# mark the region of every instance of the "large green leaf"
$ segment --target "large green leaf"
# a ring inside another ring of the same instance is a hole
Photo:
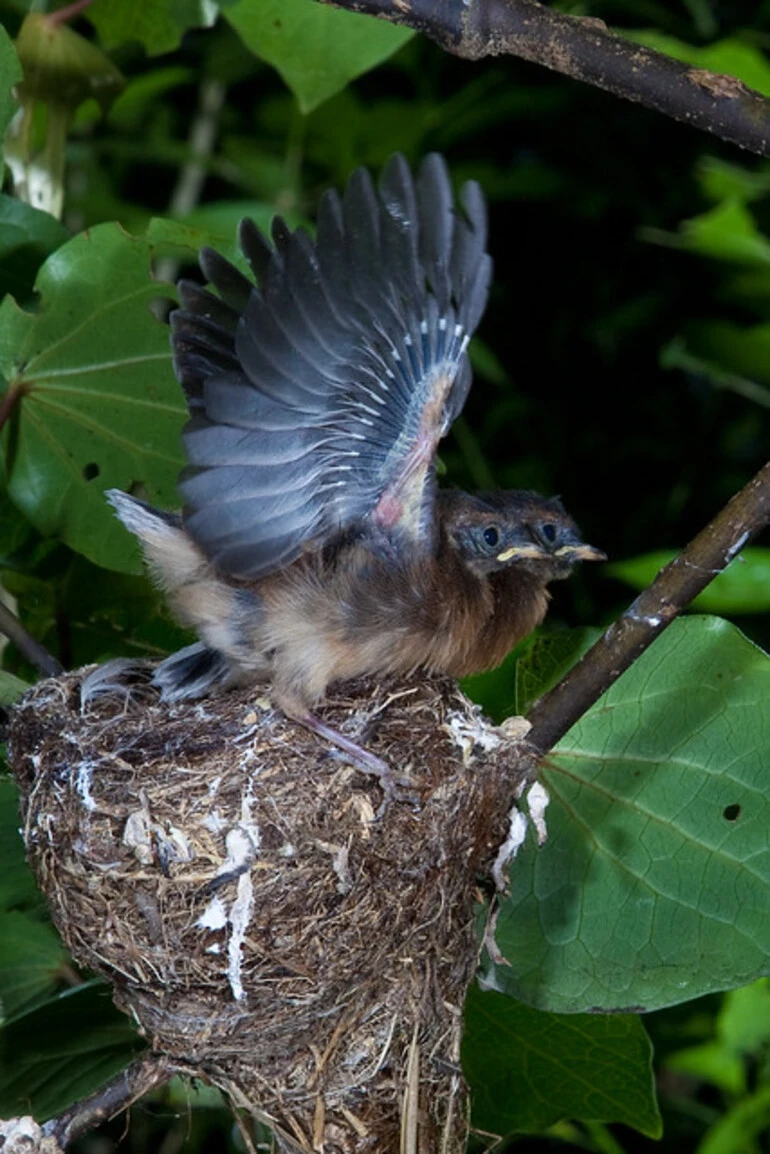
[[[212,26],[217,17],[220,4],[210,0],[154,0],[150,3],[138,3],[134,0],[96,0],[84,13],[97,29],[101,41],[108,50],[131,41],[138,41],[151,56],[173,51],[179,44],[184,33],[191,28]]]
[[[296,97],[302,112],[308,113],[346,86],[351,80],[375,67],[394,53],[413,35],[412,31],[372,17],[335,9],[312,0],[238,0],[223,13],[250,50],[276,68]]]
[[[15,504],[43,534],[56,534],[74,549],[106,567],[131,571],[140,567],[134,546],[103,500],[103,488],[142,486],[152,500],[172,504],[180,461],[179,433],[184,413],[182,395],[172,373],[167,327],[156,319],[149,306],[158,298],[173,296],[171,286],[155,282],[150,275],[151,245],[147,239],[128,235],[116,225],[106,223],[76,237],[51,256],[42,268],[36,284],[41,300],[37,313],[24,312],[8,297],[0,307],[0,367],[8,389],[21,389],[22,395],[4,439],[8,492]]]
[[[50,253],[69,239],[69,232],[54,216],[0,192],[0,293],[9,292],[18,299],[24,299],[29,295],[40,264]]]
[[[541,774],[553,800],[548,813],[549,838],[539,852],[530,840],[510,870],[511,892],[501,909],[496,939],[511,966],[490,966],[486,983],[541,1008],[562,1013],[596,1010],[650,1010],[747,983],[767,973],[770,954],[769,890],[770,868],[770,659],[731,625],[716,618],[693,617],[675,622],[568,734],[549,758]]]
[[[42,896],[35,883],[32,873],[25,860],[24,847],[19,831],[20,818],[17,789],[13,780],[8,776],[0,776],[0,913],[20,909],[42,909],[44,905]]]
[[[467,996],[462,1050],[463,1067],[472,1089],[472,1124],[481,1130],[503,1136],[516,1132],[541,1132],[560,1120],[622,1122],[651,1137],[660,1137],[661,1124],[656,1105],[651,1066],[651,1044],[637,1016],[631,1015],[558,1015],[540,1012],[495,992],[482,992],[474,985]]]
[[[50,995],[61,981],[62,965],[70,959],[53,927],[19,910],[0,914],[0,1003],[6,1016],[10,1017]]]
[[[748,547],[722,573],[718,574],[693,603],[693,607],[702,611],[720,614],[763,613],[770,610],[770,548]],[[606,567],[607,575],[616,577],[638,590],[647,588],[661,568],[669,563],[676,554],[671,551],[658,551],[623,561],[612,563]]]
[[[104,983],[94,981],[53,999],[29,1013],[19,1017],[0,1030],[0,1117],[31,1113],[40,1122],[61,1112],[117,1075],[144,1047],[127,1017],[116,1010],[112,1003],[109,989]]]

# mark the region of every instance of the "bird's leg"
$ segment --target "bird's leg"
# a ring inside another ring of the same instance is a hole
[[[410,782],[395,775],[389,765],[383,760],[339,731],[328,725],[311,713],[307,712],[299,716],[295,715],[296,720],[325,740],[347,753],[358,768],[365,773],[376,777],[379,781],[384,793],[383,801],[376,814],[377,820],[383,815],[391,801],[399,796],[399,787],[409,786]]]

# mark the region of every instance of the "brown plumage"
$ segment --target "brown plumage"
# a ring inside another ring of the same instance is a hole
[[[461,409],[471,381],[466,347],[484,307],[490,274],[483,196],[473,183],[463,189],[464,214],[455,213],[445,164],[435,155],[426,159],[415,181],[401,156],[392,158],[377,193],[363,169],[354,174],[342,200],[328,192],[321,201],[316,242],[276,221],[272,248],[250,222],[241,227],[241,242],[256,285],[209,249],[202,252],[201,267],[220,295],[185,282],[180,285],[182,307],[172,317],[176,369],[192,414],[184,436],[189,463],[179,482],[186,506],[181,516],[161,512],[116,490],[108,494],[120,517],[141,542],[148,564],[180,620],[196,631],[201,641],[162,662],[154,678],[167,698],[193,697],[243,680],[269,678],[276,705],[340,746],[389,784],[388,767],[310,713],[332,682],[364,674],[397,673],[423,668],[460,676],[493,667],[544,618],[550,581],[568,576],[576,561],[604,557],[585,543],[559,501],[518,490],[478,495],[435,490],[435,447]]]

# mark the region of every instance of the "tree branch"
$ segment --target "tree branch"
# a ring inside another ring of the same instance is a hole
[[[10,640],[27,660],[46,676],[57,676],[64,671],[63,667],[24,627],[19,620],[6,605],[0,602],[0,632]]]
[[[490,55],[513,54],[696,126],[762,156],[770,156],[770,101],[734,77],[692,67],[656,51],[634,43],[613,32],[600,19],[567,15],[550,9],[533,0],[319,0],[344,9],[372,15],[419,30],[452,54],[474,60]]]
[[[65,1149],[81,1136],[96,1126],[126,1109],[146,1093],[169,1081],[175,1071],[170,1061],[158,1054],[149,1054],[141,1057],[115,1078],[90,1096],[78,1102],[68,1111],[46,1122],[42,1128],[45,1137],[53,1137],[61,1148]]]
[[[656,578],[557,685],[535,703],[528,716],[532,726],[527,738],[541,754],[551,749],[567,731],[639,656],[652,642],[735,557],[753,536],[770,523],[770,465],[770,461],[760,471]]]

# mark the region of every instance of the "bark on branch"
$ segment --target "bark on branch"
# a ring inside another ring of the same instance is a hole
[[[169,1080],[176,1071],[172,1063],[163,1056],[155,1054],[145,1054],[93,1094],[75,1103],[71,1109],[45,1123],[42,1128],[44,1136],[54,1138],[60,1148],[64,1150],[78,1138],[106,1120],[125,1110],[138,1099]]]
[[[527,738],[540,753],[546,753],[657,637],[734,558],[749,540],[770,523],[770,466],[770,461],[721,511],[633,602],[625,612],[557,685],[535,703],[528,717],[533,726]]]
[[[550,9],[533,0],[319,0],[344,9],[372,15],[419,30],[450,53],[473,60],[490,55],[513,54],[696,126],[759,155],[770,156],[770,101],[734,77],[692,67],[656,51],[634,43],[613,32],[600,19],[567,15]]]

